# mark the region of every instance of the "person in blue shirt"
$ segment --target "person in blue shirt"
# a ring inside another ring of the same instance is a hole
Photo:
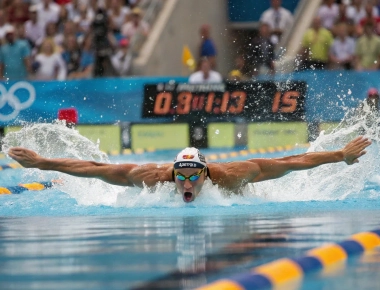
[[[16,39],[15,30],[12,26],[7,29],[5,36],[6,43],[0,47],[0,78],[7,80],[18,80],[27,79],[30,68],[30,61],[31,49],[29,44],[26,40]]]
[[[200,59],[204,57],[206,57],[209,59],[211,66],[212,69],[215,69],[216,65],[216,61],[217,51],[214,43],[210,35],[210,29],[211,29],[210,25],[206,24],[205,24],[201,26],[200,31],[201,39],[200,51],[199,56],[200,54]]]

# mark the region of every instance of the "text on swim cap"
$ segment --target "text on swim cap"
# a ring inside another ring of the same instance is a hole
[[[177,166],[182,167],[196,167],[197,165],[193,163],[179,163],[179,165]]]

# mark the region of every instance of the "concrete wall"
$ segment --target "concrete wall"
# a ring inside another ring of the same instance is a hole
[[[217,63],[217,70],[225,76],[232,69],[236,48],[233,41],[232,34],[227,28],[228,23],[227,10],[227,0],[165,0],[165,4],[147,40],[141,50],[138,57],[134,61],[133,70],[133,74],[140,75],[187,75],[190,73],[182,64],[182,50],[184,45],[188,45],[195,58],[197,58],[198,54],[198,48],[200,43],[199,28],[202,24],[207,23],[211,25],[211,35],[217,47],[218,52]]]

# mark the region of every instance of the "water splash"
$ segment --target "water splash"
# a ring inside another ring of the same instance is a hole
[[[42,171],[34,169],[23,170],[23,179],[34,180],[46,180],[59,178],[64,180],[64,184],[56,189],[66,193],[77,201],[78,205],[103,205],[115,207],[138,208],[167,207],[207,207],[257,204],[268,201],[273,202],[324,200],[340,200],[348,198],[378,198],[379,194],[376,188],[380,187],[379,163],[379,129],[377,125],[380,121],[379,116],[371,111],[369,107],[364,105],[361,111],[353,110],[349,112],[341,123],[329,133],[321,132],[320,136],[310,145],[309,152],[340,149],[357,135],[364,134],[372,139],[373,143],[368,149],[368,153],[360,159],[360,163],[350,166],[342,162],[334,164],[327,164],[311,170],[295,172],[276,180],[267,181],[247,186],[242,195],[228,195],[210,182],[206,182],[199,197],[192,204],[184,204],[181,196],[175,193],[175,187],[173,183],[159,184],[155,189],[143,188],[144,189],[114,186],[96,179],[80,178],[57,172]],[[35,124],[24,127],[21,131],[10,133],[3,139],[3,149],[5,153],[13,146],[20,146],[32,149],[44,157],[65,157],[109,163],[107,155],[99,150],[99,144],[95,144],[79,134],[76,130],[67,128],[62,122],[54,124]],[[149,162],[149,160],[139,160],[139,164]],[[170,160],[163,160],[156,163],[172,162]]]
[[[343,148],[350,141],[360,135],[364,135],[372,140],[372,145],[367,148],[367,154],[360,158],[359,163],[349,166],[342,162],[331,164],[327,164],[310,170],[294,172],[280,179],[254,184],[259,197],[274,201],[342,200],[348,198],[380,198],[380,193],[375,190],[366,190],[371,187],[380,186],[380,175],[379,145],[380,131],[379,133],[380,116],[377,112],[373,112],[366,103],[359,109],[350,109],[340,124],[329,133],[322,131],[319,136],[311,145],[307,152],[314,152],[336,150]]]

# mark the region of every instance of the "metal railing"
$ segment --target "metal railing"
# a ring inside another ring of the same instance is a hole
[[[151,28],[154,24],[163,6],[163,0],[143,0],[139,6],[144,12],[143,16],[142,21],[146,22]],[[146,36],[139,29],[132,38],[130,42],[129,53],[133,58],[137,57],[142,47],[146,40]],[[130,70],[131,72],[131,67]]]

